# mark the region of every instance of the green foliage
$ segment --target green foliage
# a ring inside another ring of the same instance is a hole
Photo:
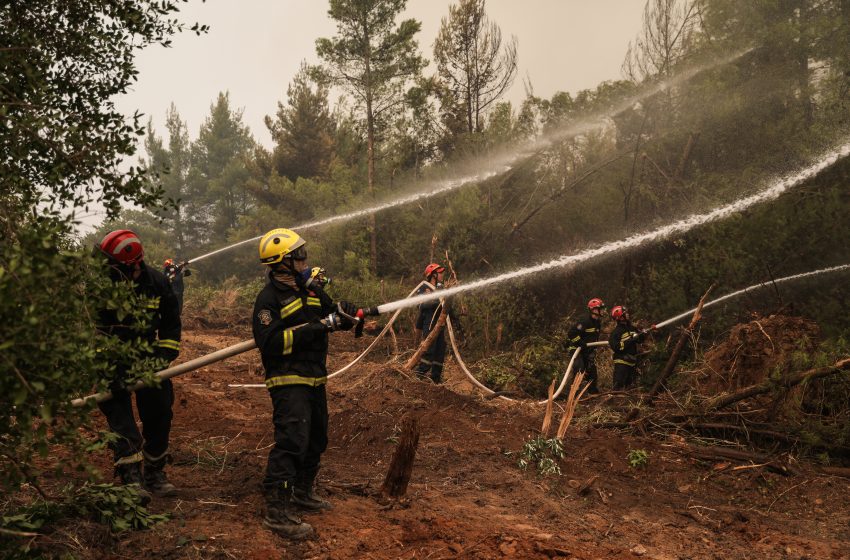
[[[631,468],[643,468],[647,466],[649,462],[650,454],[649,452],[643,449],[633,449],[629,451],[627,456],[627,460]]]
[[[122,169],[121,159],[134,153],[136,138],[144,132],[137,114],[129,121],[115,109],[114,96],[126,91],[137,76],[133,61],[136,50],[152,44],[168,45],[171,36],[185,27],[172,16],[178,11],[178,2],[137,0],[60,3],[37,0],[24,3],[5,3],[0,9],[0,41],[4,46],[0,64],[5,83],[0,91],[0,174],[3,178],[0,213],[0,410],[0,489],[12,491],[25,481],[36,481],[45,465],[64,473],[83,466],[83,442],[78,429],[90,412],[89,407],[73,408],[68,400],[99,386],[101,379],[111,375],[107,364],[119,355],[132,359],[150,350],[143,345],[123,344],[96,335],[96,310],[105,305],[123,316],[139,312],[129,286],[111,284],[99,262],[75,245],[72,235],[73,218],[67,216],[96,202],[105,205],[108,218],[116,218],[122,200],[144,206],[157,204],[162,190],[150,184],[141,168]],[[58,466],[44,460],[58,443],[68,446],[67,464]],[[132,375],[142,375],[154,365],[142,359]]]
[[[308,65],[302,62],[301,68],[287,88],[287,106],[279,102],[276,118],[266,117],[265,122],[276,144],[273,157],[275,169],[280,176],[284,176],[293,181],[299,177],[309,178],[327,176],[334,151],[334,122],[330,113],[328,101],[328,89],[322,84],[311,84]]]
[[[518,453],[517,466],[523,470],[527,470],[529,466],[533,467],[539,476],[562,475],[558,461],[565,456],[563,444],[559,438],[547,438],[540,435],[529,439],[524,444],[522,450]]]
[[[167,515],[150,513],[141,503],[137,485],[85,484],[79,487],[69,486],[64,489],[61,500],[49,500],[39,499],[17,510],[4,512],[0,520],[4,529],[28,533],[49,530],[56,524],[86,519],[106,525],[113,533],[121,533],[130,530],[148,529],[169,519]],[[32,541],[15,537],[0,535],[0,543],[5,551],[3,558],[32,558],[41,557],[39,549],[33,547]]]

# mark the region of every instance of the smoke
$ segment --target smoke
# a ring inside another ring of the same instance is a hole
[[[467,174],[426,182],[413,192],[358,210],[296,225],[288,228],[298,232],[327,225],[344,222],[385,210],[447,193],[470,185],[474,185],[508,172],[537,153],[559,142],[605,128],[612,118],[660,92],[676,86],[709,69],[735,61],[752,49],[748,49],[683,71],[671,78],[653,85],[617,104],[604,112],[589,115],[546,133],[535,140],[523,143],[519,146],[467,162],[463,167],[476,170]],[[246,244],[258,241],[261,235],[253,238],[238,242],[192,259],[188,262],[195,262]]]

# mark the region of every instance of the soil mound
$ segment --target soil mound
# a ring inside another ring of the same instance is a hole
[[[698,381],[698,388],[704,395],[735,390],[761,382],[775,374],[785,375],[795,370],[795,363],[799,357],[809,354],[816,348],[820,333],[819,327],[812,321],[803,318],[776,314],[765,317],[755,317],[752,321],[734,326],[726,338],[705,353],[705,364]]]

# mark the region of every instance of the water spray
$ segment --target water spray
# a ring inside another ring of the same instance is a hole
[[[662,81],[619,103],[605,112],[591,115],[573,122],[566,126],[549,132],[537,139],[523,144],[517,149],[479,159],[468,164],[483,171],[436,182],[433,187],[386,201],[366,208],[313,221],[294,226],[288,229],[299,231],[351,220],[391,208],[408,204],[450,192],[466,186],[477,184],[510,171],[527,159],[556,143],[577,136],[599,130],[607,126],[612,118],[660,92],[676,86],[709,69],[727,64],[736,60],[753,49],[747,49],[715,61],[688,69],[668,80]],[[240,246],[260,240],[262,235],[245,240],[240,241],[188,260],[187,264],[196,262]]]
[[[773,200],[793,188],[814,177],[840,160],[850,155],[850,141],[828,152],[811,165],[797,172],[777,180],[770,186],[756,193],[702,214],[696,214],[651,231],[634,235],[618,241],[607,243],[595,248],[585,250],[573,255],[565,255],[549,261],[496,276],[442,290],[438,293],[425,294],[379,305],[375,310],[381,314],[469,291],[557,268],[573,267],[597,258],[608,256],[677,234],[682,234],[699,226],[726,218],[761,203]]]
[[[842,271],[850,269],[850,264],[845,264],[784,277],[750,286],[723,296],[705,303],[704,302],[703,309],[754,291],[781,283],[819,275]],[[696,310],[696,308],[690,310],[670,318],[657,324],[656,327],[661,328],[691,316]]]

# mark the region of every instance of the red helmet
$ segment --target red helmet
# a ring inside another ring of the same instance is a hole
[[[424,277],[429,278],[435,273],[444,272],[446,268],[436,263],[432,263],[427,265],[424,271]]]
[[[587,305],[588,309],[593,310],[599,308],[604,309],[606,306],[604,302],[599,298],[592,298]]]
[[[611,311],[611,316],[613,320],[619,321],[627,318],[628,312],[627,308],[624,306],[614,306]]]
[[[112,260],[125,265],[132,265],[142,260],[144,256],[144,252],[142,244],[138,236],[132,230],[116,230],[107,234],[98,245],[100,251]]]
[[[174,260],[170,258],[169,258],[164,261],[164,266],[166,267],[174,265]]]

